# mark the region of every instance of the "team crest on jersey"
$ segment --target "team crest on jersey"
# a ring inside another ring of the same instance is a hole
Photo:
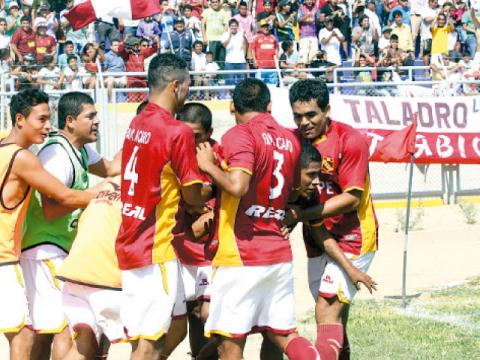
[[[325,174],[332,175],[334,172],[334,159],[328,156],[322,156],[322,163],[321,172]]]

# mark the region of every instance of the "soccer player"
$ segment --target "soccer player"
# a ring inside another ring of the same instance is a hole
[[[7,136],[0,140],[0,180],[2,185],[0,191],[0,279],[4,291],[0,299],[0,331],[6,335],[10,345],[11,359],[18,359],[30,358],[33,339],[30,332],[25,326],[29,316],[22,271],[19,265],[23,219],[30,199],[31,188],[36,189],[49,198],[54,199],[64,206],[74,208],[85,207],[93,197],[92,193],[79,191],[68,188],[43,168],[40,162],[27,148],[34,144],[42,144],[47,137],[51,128],[50,121],[49,96],[40,90],[30,89],[18,93],[11,98],[10,109],[13,130]]]
[[[193,132],[188,126],[174,119],[174,115],[181,110],[188,94],[190,80],[186,62],[173,54],[159,54],[151,61],[148,73],[148,79],[150,94],[149,102],[140,114],[133,119],[126,133],[122,154],[122,180],[121,184],[122,222],[116,242],[116,250],[122,275],[122,291],[124,299],[121,311],[121,319],[133,344],[132,358],[158,358],[162,351],[163,335],[170,328],[172,310],[177,295],[178,271],[178,263],[171,243],[180,197],[189,205],[202,206],[212,191],[203,191],[202,177],[195,160],[195,146]]]
[[[35,355],[41,358],[48,358],[51,350],[54,358],[62,358],[71,345],[71,340],[62,306],[61,288],[63,284],[55,278],[56,273],[67,255],[77,232],[77,223],[82,210],[64,206],[37,191],[33,195],[28,207],[24,225],[22,245],[21,265],[25,278],[27,296],[31,319],[31,327],[35,333]],[[90,144],[97,140],[99,121],[93,99],[87,94],[79,92],[70,92],[61,97],[58,104],[58,120],[59,130],[57,134],[51,135],[45,145],[39,150],[38,157],[44,168],[71,189],[86,190],[89,186],[89,172],[100,177],[114,176],[120,173],[120,152],[112,162],[102,158]],[[53,349],[50,348],[53,339]]]
[[[378,226],[371,199],[368,166],[369,151],[367,142],[361,134],[350,126],[330,119],[329,94],[325,82],[316,80],[302,80],[294,84],[290,90],[290,99],[295,121],[302,136],[309,141],[318,149],[322,156],[319,187],[320,191],[318,205],[304,209],[294,206],[286,218],[287,225],[296,221],[308,222],[312,228],[324,226],[323,236],[335,238],[347,258],[351,259],[354,266],[365,272],[370,265],[377,248],[377,234]],[[346,312],[357,290],[343,269],[334,261],[327,257],[324,272],[323,265],[326,255],[322,255],[309,260],[309,274],[324,274],[317,281],[317,289],[316,316],[318,325],[316,345],[323,357],[336,357],[344,343],[342,313]]]
[[[192,357],[196,357],[207,343],[207,339],[204,336],[204,328],[203,323],[206,319],[208,312],[208,304],[210,297],[207,291],[210,281],[212,269],[211,263],[217,247],[209,241],[214,216],[215,202],[215,197],[211,198],[203,209],[182,206],[177,215],[177,222],[173,244],[180,263],[180,271],[184,286],[186,296],[189,331],[189,339]],[[212,126],[212,113],[206,106],[200,103],[188,103],[177,115],[177,119],[188,125],[194,132],[196,145],[205,142],[209,142],[213,149],[218,152],[218,145],[211,137],[213,131]]]
[[[255,331],[264,331],[274,343],[292,359],[317,359],[319,354],[309,341],[296,333],[292,256],[290,244],[282,234],[281,225],[288,199],[294,186],[300,152],[300,143],[293,133],[279,125],[269,113],[271,108],[270,93],[266,85],[257,79],[248,79],[239,83],[235,89],[231,109],[238,125],[229,130],[222,138],[222,168],[217,167],[211,146],[207,142],[197,146],[197,158],[200,168],[212,178],[221,191],[217,232],[214,238],[219,240],[219,246],[212,265],[217,267],[211,287],[211,299],[209,315],[205,327],[206,335],[215,334],[221,337],[220,351],[224,359],[242,359],[246,336]]]

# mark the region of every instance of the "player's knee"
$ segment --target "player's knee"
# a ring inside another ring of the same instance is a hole
[[[242,341],[240,340],[232,339],[228,339],[224,338],[221,342],[218,348],[219,354],[221,359],[242,359],[243,357],[243,350]]]
[[[317,300],[315,309],[316,313],[316,317],[318,322],[322,323],[341,322],[341,318],[342,312],[344,305],[337,296],[327,297],[319,296]]]
[[[75,339],[72,345],[72,350],[79,355],[85,358],[92,358],[95,354],[98,346],[96,340],[95,336],[92,330],[88,328],[79,328],[75,330]]]

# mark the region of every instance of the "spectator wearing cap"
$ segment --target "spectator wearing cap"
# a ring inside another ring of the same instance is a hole
[[[225,70],[246,70],[246,56],[248,44],[244,33],[239,28],[239,24],[235,17],[229,20],[229,31],[222,36],[222,43],[226,50],[225,66]],[[228,74],[224,77],[228,85],[235,85],[245,78],[245,74]]]
[[[305,0],[303,4],[299,8],[298,14],[299,32],[299,42],[300,62],[309,65],[316,55],[319,49],[316,28],[320,18],[320,11],[315,5],[313,0]]]
[[[36,18],[36,33],[35,37],[36,55],[37,61],[39,64],[43,64],[43,60],[45,56],[49,55],[55,58],[56,50],[56,42],[55,38],[47,34],[47,22],[42,20],[44,18]]]
[[[278,54],[279,46],[275,37],[271,33],[268,20],[264,19],[260,22],[260,31],[254,38],[252,45],[251,44],[254,66],[258,69],[276,69],[275,60]],[[278,79],[276,72],[260,72],[260,77],[266,84],[277,85]]]
[[[382,53],[384,49],[388,48],[390,44],[390,38],[392,30],[390,27],[386,26],[384,26],[382,30],[382,35],[379,40],[378,45],[379,52]]]
[[[3,49],[9,49],[10,41],[11,41],[11,37],[6,34],[6,31],[7,23],[5,18],[0,18],[0,50]]]
[[[80,62],[80,58],[77,53],[76,55],[74,43],[72,41],[68,40],[64,43],[64,53],[58,56],[58,65],[60,66],[61,70],[65,69],[68,63],[68,59],[71,55],[72,56],[76,57],[78,63]]]
[[[126,70],[125,63],[122,57],[119,52],[121,43],[119,39],[113,39],[111,44],[110,51],[106,53],[104,60],[104,71],[110,73],[124,73]],[[109,75],[106,80],[107,87],[109,100],[112,100],[113,90],[114,87],[119,88],[123,88],[127,85],[127,80],[126,76],[117,76]]]
[[[8,36],[13,36],[14,32],[20,27],[23,14],[20,10],[17,2],[13,1],[8,6],[8,14],[6,18],[7,22],[7,27],[6,31]]]
[[[257,27],[260,28],[259,22],[263,20],[267,19],[268,22],[270,27],[273,28],[274,24],[275,19],[276,21],[276,16],[273,9],[274,9],[270,0],[265,0],[263,3],[263,11],[256,13],[258,14],[256,18],[257,20]]]
[[[165,51],[171,52],[185,60],[190,68],[190,63],[192,56],[192,50],[194,39],[193,33],[190,29],[186,30],[184,19],[178,16],[174,21],[174,29],[171,33],[167,33],[168,40],[165,45]]]
[[[204,10],[202,14],[202,36],[205,45],[208,45],[208,50],[213,53],[214,61],[219,64],[220,68],[224,69],[225,55],[225,49],[222,44],[221,41],[223,35],[228,29],[228,21],[230,17],[230,14],[221,9],[220,0],[211,0],[209,8]]]
[[[402,21],[405,25],[410,26],[410,9],[408,0],[398,0],[398,5],[391,10],[388,20],[388,21],[391,26],[394,22],[394,14],[398,11],[400,11],[402,15]]]
[[[322,49],[326,51],[327,61],[328,61],[337,65],[341,65],[340,46],[344,40],[343,35],[338,28],[334,28],[333,19],[332,17],[327,17],[325,20],[325,27],[319,31],[319,42],[321,43]]]
[[[38,17],[35,18],[35,22],[34,25],[36,25],[37,21],[46,22],[47,28],[47,32],[46,30],[47,35],[48,35],[54,38],[56,37],[56,32],[58,28],[58,23],[55,16],[55,12],[51,10],[50,4],[48,2],[44,2],[46,3],[43,3],[39,6]],[[40,20],[41,17],[44,20]]]
[[[395,34],[398,36],[399,42],[399,47],[402,51],[407,52],[413,52],[414,48],[412,38],[410,27],[403,21],[403,14],[399,9],[392,11],[393,15],[394,23],[392,27],[392,35]]]
[[[35,39],[36,35],[31,26],[30,22],[30,18],[23,16],[21,19],[21,27],[16,30],[12,38],[11,43],[11,50],[15,53],[16,57],[19,62],[23,62],[23,57],[28,54],[35,54],[36,51],[35,46]]]
[[[281,0],[279,4],[278,11],[276,15],[276,23],[277,39],[280,44],[284,41],[289,40],[295,43],[295,38],[294,34],[293,29],[297,22],[297,13],[291,10],[291,4],[289,0]]]
[[[138,25],[136,33],[137,38],[138,37],[143,38],[148,40],[151,45],[157,37],[162,33],[158,23],[152,20],[154,19],[150,16],[148,16],[141,20]]]

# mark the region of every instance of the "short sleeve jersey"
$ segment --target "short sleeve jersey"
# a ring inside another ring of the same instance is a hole
[[[251,46],[258,64],[258,68],[275,68],[275,55],[278,48],[278,43],[273,35],[266,35],[259,32],[254,38],[253,42]]]
[[[322,162],[318,192],[319,202],[323,203],[330,198],[342,193],[355,189],[362,190],[360,203],[356,210],[329,218],[324,219],[323,223],[327,229],[339,243],[340,248],[345,252],[356,256],[376,251],[378,235],[378,225],[372,202],[368,169],[369,150],[366,140],[359,132],[348,125],[331,120],[327,133],[313,142],[313,144],[321,154]]]
[[[174,259],[175,255],[171,242],[173,238],[172,230],[175,226],[175,219],[181,195],[181,187],[202,182],[195,155],[195,147],[193,131],[186,125],[174,119],[170,113],[163,108],[153,103],[148,103],[144,110],[132,120],[125,136],[122,153],[122,178],[121,182],[122,222],[116,242],[116,250],[121,270],[143,267],[157,263],[161,263]]]
[[[285,215],[285,208],[296,178],[300,153],[300,143],[296,136],[289,130],[278,124],[270,114],[262,113],[252,119],[247,123],[235,126],[222,137],[221,146],[222,166],[226,171],[240,170],[251,175],[248,192],[239,199],[226,192],[222,192],[218,203],[219,209],[216,231],[213,241],[218,240],[219,246],[213,262],[215,266],[269,265],[292,261],[290,244],[281,233],[281,223]]]

